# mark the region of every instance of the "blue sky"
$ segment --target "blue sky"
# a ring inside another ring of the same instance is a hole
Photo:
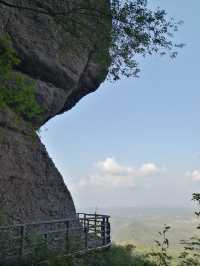
[[[200,1],[196,0],[187,1],[179,0],[149,0],[150,5],[165,8],[171,16],[185,21],[176,37],[176,42],[183,42],[187,44],[179,53],[178,57],[173,61],[166,57],[161,58],[154,56],[146,58],[140,58],[141,72],[139,79],[125,79],[115,83],[104,82],[98,91],[87,96],[70,111],[53,119],[42,128],[41,134],[42,140],[56,165],[63,175],[75,201],[77,208],[92,206],[104,207],[109,206],[148,206],[155,207],[163,205],[172,206],[184,206],[190,204],[189,200],[192,192],[200,190],[200,124],[199,120],[200,110],[200,91],[199,87],[200,81],[200,55],[199,51],[200,43],[199,17]]]

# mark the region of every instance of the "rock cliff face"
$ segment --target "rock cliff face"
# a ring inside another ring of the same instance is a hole
[[[85,95],[96,90],[107,75],[109,62],[103,64],[98,61],[99,53],[106,58],[109,58],[108,53],[109,42],[103,44],[101,51],[95,49],[99,34],[94,32],[93,38],[88,39],[80,35],[79,38],[76,38],[63,27],[59,25],[55,19],[49,15],[43,14],[25,9],[13,8],[0,3],[0,37],[7,33],[11,37],[14,49],[21,61],[14,71],[24,74],[30,79],[35,81],[36,87],[36,99],[39,105],[45,110],[38,119],[33,119],[32,124],[36,130],[51,118],[70,109]],[[8,107],[0,108],[0,207],[6,215],[10,223],[17,222],[28,222],[53,219],[67,217],[75,217],[75,209],[73,201],[69,191],[64,183],[63,179],[49,157],[45,149],[40,140],[34,131],[20,115],[15,113],[13,109]],[[40,4],[44,1],[22,1],[10,0],[9,3],[24,5],[29,8],[35,9],[40,8]],[[102,10],[109,10],[109,1],[105,0],[101,0]],[[77,3],[82,1],[71,0],[62,2],[67,5]],[[50,0],[44,2],[49,8],[54,3]]]

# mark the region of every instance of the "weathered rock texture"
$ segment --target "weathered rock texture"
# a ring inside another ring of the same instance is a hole
[[[98,32],[94,33],[93,39],[87,39],[87,46],[79,39],[75,38],[62,27],[50,16],[24,10],[15,9],[0,4],[0,35],[7,33],[11,36],[14,47],[21,61],[16,70],[25,74],[30,78],[35,80],[37,85],[37,100],[40,105],[45,108],[45,111],[38,121],[33,121],[34,128],[38,128],[51,118],[70,109],[85,95],[96,90],[107,75],[108,65],[100,63],[97,61],[99,51],[95,49],[96,42],[98,42]],[[7,214],[10,222],[27,222],[67,217],[75,217],[75,209],[71,195],[64,183],[63,179],[52,162],[40,140],[32,129],[19,117],[11,109],[0,110],[0,206]],[[23,4],[30,7],[37,8],[40,1],[22,1],[10,0],[9,3],[18,4]],[[101,3],[103,10],[109,10],[109,4],[107,0],[102,0]],[[108,43],[102,47],[103,56],[108,57]],[[79,2],[74,0],[68,0],[65,4]],[[50,6],[53,2],[50,0],[46,0],[45,3]]]

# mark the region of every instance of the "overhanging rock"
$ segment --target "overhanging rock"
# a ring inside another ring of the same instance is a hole
[[[39,118],[31,121],[32,126],[37,129],[51,118],[72,108],[80,99],[89,93],[95,91],[104,80],[108,72],[109,62],[109,35],[105,38],[101,49],[95,49],[102,40],[102,35],[94,31],[91,39],[82,34],[76,37],[62,26],[58,22],[54,17],[26,9],[12,8],[0,3],[0,37],[7,33],[11,37],[13,45],[21,62],[14,70],[35,81],[37,100],[38,104],[45,110]],[[49,157],[43,145],[35,132],[25,120],[11,108],[1,108],[0,113],[0,207],[2,215],[11,223],[21,222],[25,223],[34,221],[75,217],[75,208],[71,195],[64,182],[62,177]],[[55,2],[51,0],[43,1],[32,1],[10,0],[9,3],[24,6],[33,9],[41,8],[42,4],[52,9]],[[98,3],[103,12],[109,12],[109,0],[100,0]],[[61,1],[67,7],[77,5],[84,1],[68,0],[70,1]],[[107,18],[105,22],[109,29],[111,23]],[[91,0],[91,5],[97,2]],[[102,61],[102,57],[107,59]]]

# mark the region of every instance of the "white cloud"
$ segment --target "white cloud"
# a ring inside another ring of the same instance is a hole
[[[191,176],[193,181],[200,181],[200,170],[196,170],[198,169],[194,170],[191,172]]]
[[[126,175],[130,173],[132,169],[128,167],[123,166],[116,162],[114,158],[108,158],[104,161],[100,161],[96,163],[97,167],[103,172],[107,174],[114,175]]]
[[[158,167],[158,166],[153,163],[145,163],[145,165],[144,163],[140,169],[140,174],[144,176],[153,174],[160,171]]]
[[[158,173],[160,169],[156,164],[152,163],[145,163],[138,167],[134,166],[127,166],[119,163],[113,158],[107,158],[103,161],[98,161],[95,165],[95,169],[94,173],[86,177],[81,178],[78,183],[74,184],[76,188],[85,188],[83,187],[92,188],[102,188],[106,189],[125,188],[131,188],[135,187],[135,179],[141,177],[147,177],[154,174]]]

